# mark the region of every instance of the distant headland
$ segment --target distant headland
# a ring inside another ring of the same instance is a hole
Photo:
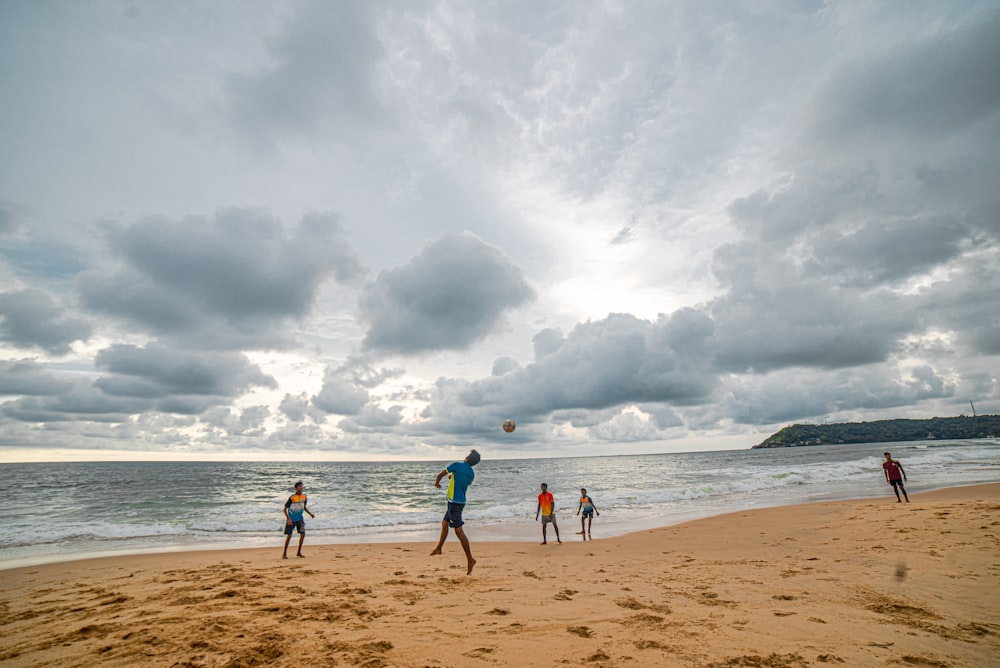
[[[783,428],[752,448],[770,448],[841,444],[871,443],[947,439],[996,438],[1000,433],[1000,415],[980,415],[982,416],[920,419],[896,419],[867,422],[823,424],[796,424]]]

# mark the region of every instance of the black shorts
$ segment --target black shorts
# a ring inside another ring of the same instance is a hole
[[[889,480],[890,484],[892,485],[894,489],[898,486],[901,489],[904,485],[904,481],[900,480]]]
[[[451,528],[457,528],[463,526],[464,522],[462,517],[462,513],[464,508],[465,503],[456,503],[449,501],[447,510],[444,516],[443,520],[448,522]]]
[[[300,534],[305,534],[305,520],[301,520],[290,523],[286,522],[284,532],[286,535],[290,535],[293,533],[293,529],[297,529]]]

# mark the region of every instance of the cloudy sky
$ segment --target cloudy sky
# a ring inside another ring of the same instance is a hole
[[[0,13],[0,460],[147,458],[444,458],[476,446],[488,457],[659,452],[749,447],[787,423],[949,415],[1000,412],[1000,9],[996,2],[391,2],[186,2],[7,0]],[[515,434],[499,430],[506,417],[518,421]]]

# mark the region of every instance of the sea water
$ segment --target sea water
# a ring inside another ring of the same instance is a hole
[[[316,519],[307,518],[308,544],[345,542],[434,541],[445,506],[444,492],[433,487],[434,478],[447,462],[347,463],[234,463],[118,462],[9,464],[0,467],[0,488],[8,506],[0,521],[0,568],[97,555],[207,548],[271,546],[281,549],[284,525],[283,506],[297,480],[302,480]],[[575,515],[581,486],[587,488],[601,513],[592,526],[596,538],[744,509],[839,499],[881,497],[890,500],[891,491],[881,472],[882,452],[890,449],[909,475],[909,493],[976,483],[1000,482],[1000,445],[994,440],[847,445],[651,455],[535,459],[491,459],[488,451],[478,466],[464,514],[467,534],[474,540],[534,540],[541,531],[534,520],[539,483],[546,482],[556,499],[560,528],[566,538],[581,528]]]

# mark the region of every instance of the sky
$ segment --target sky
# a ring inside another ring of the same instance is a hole
[[[787,424],[960,415],[1000,410],[1000,2],[566,1],[175,2],[6,0],[0,8],[0,461],[144,459],[446,459],[475,447],[491,458],[674,452],[748,448]]]

